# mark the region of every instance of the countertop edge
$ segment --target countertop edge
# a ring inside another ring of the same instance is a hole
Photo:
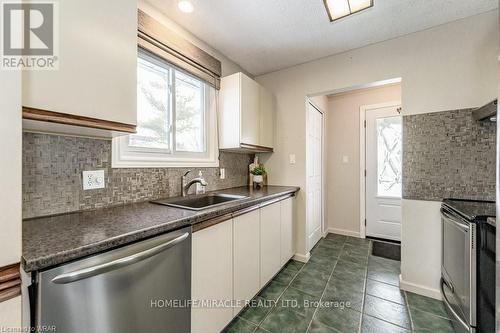
[[[43,270],[102,252],[110,250],[132,243],[184,227],[194,225],[224,215],[236,212],[243,209],[261,204],[282,197],[295,194],[300,190],[300,187],[290,186],[290,188],[281,192],[272,194],[264,197],[248,199],[246,201],[237,203],[232,207],[222,208],[215,212],[210,210],[206,212],[200,211],[200,214],[159,224],[149,228],[143,229],[106,239],[101,241],[48,256],[27,260],[24,255],[21,258],[22,269],[27,273]]]

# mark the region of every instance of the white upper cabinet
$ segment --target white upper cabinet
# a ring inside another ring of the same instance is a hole
[[[241,90],[240,91],[240,112],[241,116],[240,133],[240,143],[251,145],[260,145],[260,102],[259,98],[260,90],[258,83],[245,75],[241,74],[240,79]]]
[[[220,116],[219,120],[220,124],[219,132],[220,142],[220,149],[231,150],[242,150],[261,152],[271,152],[274,146],[275,118],[275,105],[274,96],[262,86],[241,72],[232,75],[222,78],[221,82],[220,101]]]
[[[59,48],[59,70],[23,71],[23,106],[30,108],[62,113],[74,116],[81,116],[136,126],[137,56],[137,0],[66,0],[58,2],[59,10],[58,20]]]

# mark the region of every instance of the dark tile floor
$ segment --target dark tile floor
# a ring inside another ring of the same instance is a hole
[[[306,264],[291,260],[260,293],[252,302],[252,306],[246,307],[230,324],[224,332],[256,333],[299,332],[319,333],[326,332],[346,333],[363,332],[383,333],[398,332],[427,332],[440,333],[453,332],[452,325],[442,302],[399,290],[400,262],[369,255],[372,241],[333,234],[329,234],[326,238],[321,240],[312,251],[310,261]]]

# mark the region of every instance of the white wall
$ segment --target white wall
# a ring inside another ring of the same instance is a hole
[[[286,69],[257,77],[257,81],[272,91],[277,96],[277,140],[275,152],[266,159],[270,182],[274,184],[298,185],[302,188],[297,197],[297,219],[299,224],[305,224],[305,185],[305,122],[306,116],[304,102],[307,95],[314,95],[392,78],[402,77],[402,96],[403,114],[411,114],[440,111],[478,106],[494,98],[497,94],[498,85],[496,72],[499,34],[498,10],[496,10],[437,27]],[[403,239],[418,239],[426,233],[440,232],[439,220],[434,220],[430,229],[419,229],[417,234],[411,235],[406,233],[405,224],[403,219]],[[418,276],[413,277],[410,272],[404,271],[403,275],[414,283],[424,285],[429,283],[425,281],[420,281]],[[305,242],[299,240],[296,247],[299,254],[305,255]],[[297,163],[292,166],[288,164],[288,156],[291,152],[297,156]],[[418,265],[417,261],[403,263],[403,270]],[[423,210],[435,211],[434,205],[424,205]],[[298,234],[299,239],[305,239],[305,234]],[[408,215],[404,212],[403,216],[408,219]],[[440,256],[437,251],[433,256]],[[298,231],[306,229],[302,227]]]
[[[222,67],[222,77],[227,76],[237,72],[244,72],[251,77],[253,76],[246,72],[237,64],[218,51],[201,40],[184,28],[179,25],[169,18],[158,9],[145,0],[138,0],[138,7],[143,11],[163,24],[168,28],[176,32],[185,39],[211,55],[221,61]]]
[[[402,213],[403,225],[401,255],[401,279],[400,284],[402,289],[422,294],[429,297],[440,298],[439,284],[441,271],[441,251],[442,237],[440,219],[440,202],[431,201],[409,200],[402,200]]]
[[[360,228],[360,143],[359,137],[360,129],[360,107],[364,105],[370,105],[401,100],[401,84],[395,84],[387,86],[353,91],[329,96],[327,110],[328,118],[326,126],[327,188],[327,204],[326,206],[329,231],[343,234],[359,236]],[[342,162],[343,156],[347,156],[348,163]]]
[[[21,328],[21,297],[19,296],[17,297],[0,303],[0,329],[13,328]],[[17,331],[10,331],[13,332],[19,332]],[[9,332],[8,330],[4,332]]]
[[[20,262],[21,254],[21,233],[22,219],[21,214],[22,210],[21,205],[22,201],[21,190],[22,151],[21,108],[21,71],[1,71],[0,76],[0,90],[2,94],[0,100],[0,140],[1,144],[0,167],[2,174],[0,178],[0,267]],[[0,304],[0,327],[20,327],[21,315],[20,297],[5,302]]]

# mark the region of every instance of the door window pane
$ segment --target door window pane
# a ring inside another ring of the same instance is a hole
[[[138,63],[137,78],[138,82],[137,87],[137,134],[130,136],[129,145],[135,147],[149,148],[166,150],[170,150],[170,125],[169,94],[169,68],[158,64],[144,56],[138,58]]]
[[[176,150],[187,152],[205,152],[205,114],[204,91],[204,84],[200,81],[181,72],[176,71],[175,75],[176,119],[176,130],[175,134],[176,138]]]
[[[381,118],[376,120],[377,132],[377,192],[378,196],[395,197],[401,197],[402,189],[402,118],[398,116],[393,117]]]

